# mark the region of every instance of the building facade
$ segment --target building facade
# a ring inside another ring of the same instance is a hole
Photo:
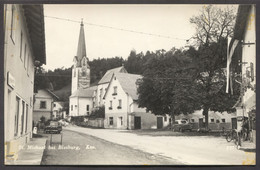
[[[240,63],[242,72],[241,94],[239,103],[236,108],[237,110],[237,117],[241,117],[241,116],[249,118],[249,128],[252,133],[251,133],[253,141],[256,142],[256,84],[256,5],[240,5],[239,7],[234,30],[234,39],[239,40],[240,44],[241,44],[240,49],[235,49],[243,51],[241,55],[242,62]]]
[[[33,120],[36,124],[39,120],[40,122],[41,117],[45,117],[45,120],[52,119],[56,118],[55,117],[53,113],[54,107],[54,101],[57,101],[58,99],[58,97],[53,93],[49,90],[45,89],[40,89],[42,90],[38,90],[38,91],[35,95],[35,100],[33,110]]]
[[[105,106],[105,113],[104,128],[131,129],[157,129],[157,116],[151,113],[147,112],[145,108],[138,108],[137,98],[138,100],[136,81],[142,77],[139,75],[124,73],[114,73],[107,88],[107,90],[104,96]],[[158,116],[161,117],[163,116]]]
[[[102,78],[98,83],[96,92],[95,93],[95,107],[100,107],[105,105],[105,103],[104,96],[107,90],[107,88],[111,79],[111,77],[112,77],[114,73],[127,73],[126,68],[125,70],[124,66],[120,66],[122,67],[118,67],[113,69],[108,70]]]
[[[209,114],[208,119],[209,117],[208,128],[212,131],[220,131],[224,129],[226,130],[235,129],[236,129],[236,117],[235,113],[229,113],[225,112],[221,113],[219,112],[209,111]],[[188,121],[192,126],[193,131],[194,130],[197,130],[203,128],[205,128],[205,116],[202,115],[203,110],[198,110],[191,114],[183,115],[183,114],[176,116],[175,117],[176,120],[180,119],[184,119]]]
[[[62,118],[66,118],[66,111],[64,109],[64,102],[56,101],[57,102],[53,102],[53,118],[56,119]]]
[[[22,146],[28,142],[32,136],[33,108],[34,77],[34,66],[36,60],[44,64],[46,63],[45,50],[45,39],[44,24],[43,5],[27,5],[5,4],[4,9],[4,77],[4,122],[5,156],[6,160],[11,159],[13,160],[17,159],[17,154],[20,146]]]

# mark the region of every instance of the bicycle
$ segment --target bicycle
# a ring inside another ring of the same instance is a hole
[[[238,130],[232,129],[231,131],[227,133],[226,138],[227,142],[231,142],[233,139],[235,144],[236,144],[238,150],[241,146],[241,132],[236,131]]]

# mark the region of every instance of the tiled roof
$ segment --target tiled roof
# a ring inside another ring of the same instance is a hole
[[[74,92],[70,97],[82,97],[89,98],[93,97],[93,94],[97,87],[98,86],[94,86],[90,87],[86,89],[79,89]]]
[[[125,73],[115,73],[115,75],[117,79],[120,83],[120,84],[125,92],[131,96],[133,100],[137,100],[138,99],[137,88],[137,87],[136,83],[137,79],[141,79],[143,77],[140,75]]]
[[[113,69],[108,70],[99,82],[98,84],[109,83],[111,78],[112,77],[114,73],[127,73],[126,68],[125,70],[124,66],[120,66],[122,67],[118,67]]]

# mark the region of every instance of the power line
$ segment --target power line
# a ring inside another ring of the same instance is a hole
[[[176,38],[174,37],[168,36],[157,34],[148,33],[134,30],[120,28],[109,26],[98,24],[91,23],[87,22],[83,22],[84,24],[94,26],[105,28],[107,28],[117,30],[128,32],[141,34],[146,35],[159,37],[164,38],[179,40],[183,41],[187,41],[187,39]],[[57,17],[51,16],[46,16],[44,17],[49,18],[61,20],[72,22],[79,23],[81,23],[81,21],[72,20],[70,19]]]

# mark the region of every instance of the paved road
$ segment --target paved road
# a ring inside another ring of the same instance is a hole
[[[133,149],[129,147],[109,142],[89,135],[71,131],[63,130],[63,138],[62,145],[59,144],[60,140],[60,135],[57,134],[53,135],[52,142],[53,140],[54,144],[50,145],[50,135],[48,135],[49,139],[48,138],[46,149],[45,149],[42,161],[42,165],[105,165],[178,165],[182,164],[182,163],[172,159],[158,155],[155,155],[143,152],[139,150]]]
[[[233,142],[228,143],[224,137],[204,136],[160,136],[140,135],[133,133],[130,134],[128,130],[106,129],[96,129],[86,128],[75,126],[68,126],[63,128],[72,131],[78,132],[105,140],[110,142],[128,147],[139,150],[143,152],[149,153],[154,155],[158,155],[173,159],[188,165],[255,165],[255,152],[249,152],[241,150],[237,150]]]

